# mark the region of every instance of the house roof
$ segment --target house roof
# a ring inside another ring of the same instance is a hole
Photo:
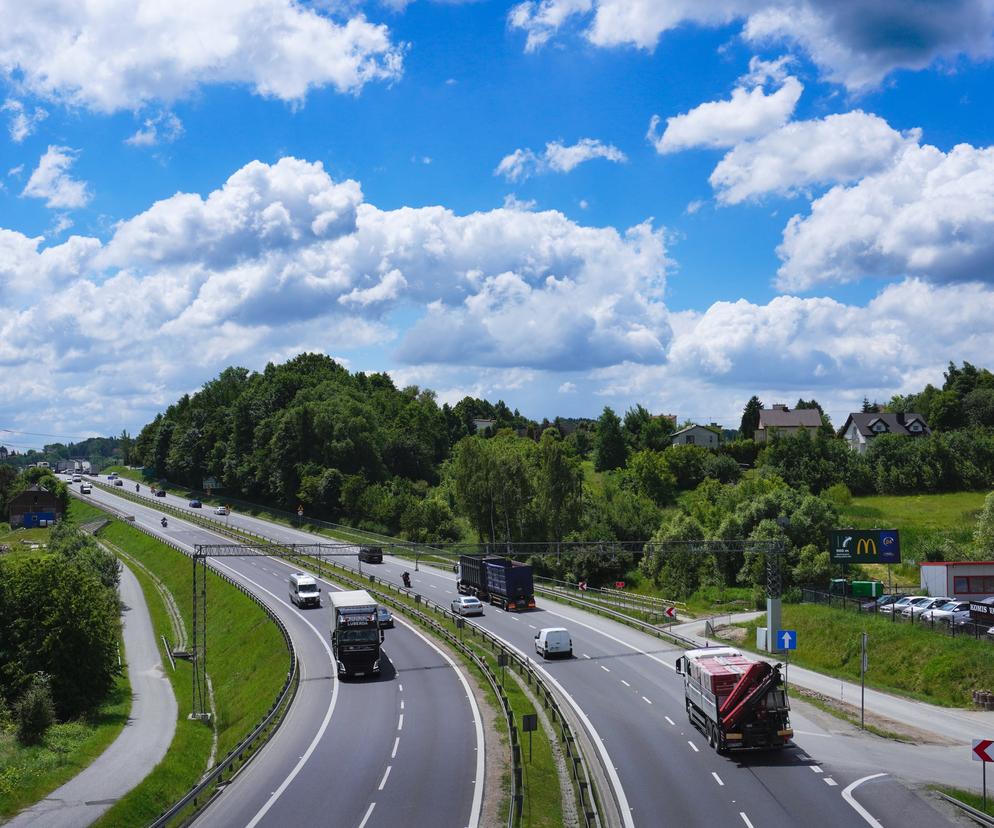
[[[802,427],[816,428],[822,425],[821,415],[817,409],[797,409],[793,410],[777,408],[773,409],[761,409],[760,414],[759,429],[769,428]]]
[[[970,561],[958,562],[942,561],[940,562],[920,562],[918,566],[942,566],[946,567],[967,566],[971,566],[994,565],[994,561]]]
[[[693,424],[677,431],[672,433],[670,437],[675,437],[695,429],[702,429],[720,436],[720,433],[715,429],[711,427],[697,424]]]
[[[866,438],[872,438],[877,434],[873,430],[873,424],[881,420],[887,427],[887,433],[894,433],[904,435],[910,435],[914,433],[910,431],[909,426],[916,421],[922,425],[924,434],[930,434],[931,432],[923,416],[915,412],[901,413],[856,412],[850,414],[842,429],[843,434],[849,429],[850,423],[854,424],[859,433]]]

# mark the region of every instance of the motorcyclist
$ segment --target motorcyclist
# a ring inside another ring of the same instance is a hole
[[[411,583],[410,575],[406,570],[402,575],[402,580],[405,588],[411,588]]]
[[[167,519],[164,515],[161,519],[161,526],[164,528],[168,527],[167,526]]]
[[[140,492],[140,484],[136,483],[136,492]]]

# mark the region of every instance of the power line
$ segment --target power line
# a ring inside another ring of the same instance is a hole
[[[86,437],[72,436],[30,432],[12,429],[4,427],[0,427],[0,432],[24,435],[29,436],[47,437],[62,440],[67,440],[71,442],[80,441],[92,438]]]

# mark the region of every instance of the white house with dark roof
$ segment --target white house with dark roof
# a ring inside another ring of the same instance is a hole
[[[771,429],[783,434],[792,434],[806,429],[813,437],[822,426],[821,413],[816,409],[800,409],[790,410],[786,404],[774,404],[771,409],[760,409],[759,425],[754,434],[754,442],[767,442]]]
[[[671,436],[671,445],[681,445],[685,444],[702,446],[708,448],[717,448],[720,442],[720,432],[708,427],[694,424],[674,432]]]
[[[865,452],[870,441],[881,434],[896,434],[913,437],[930,435],[931,431],[922,415],[913,412],[901,413],[860,412],[850,414],[840,433],[852,450],[861,454]]]

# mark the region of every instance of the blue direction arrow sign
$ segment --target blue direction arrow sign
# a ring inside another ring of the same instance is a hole
[[[777,630],[777,642],[780,650],[794,650],[797,646],[797,635],[795,630]]]

